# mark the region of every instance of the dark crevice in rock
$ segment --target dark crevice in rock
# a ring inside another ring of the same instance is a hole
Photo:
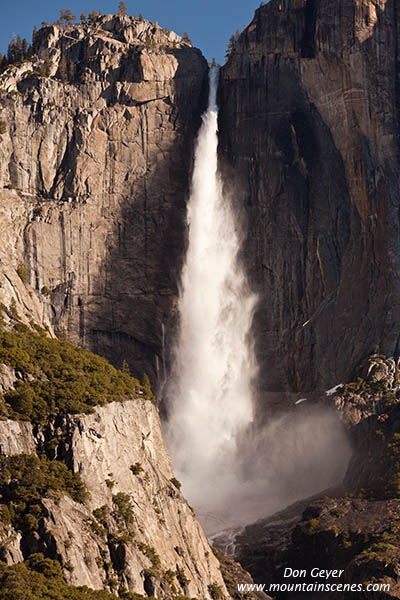
[[[315,58],[315,39],[318,4],[319,0],[305,0],[304,14],[305,18],[305,23],[304,34],[301,43],[301,58]]]

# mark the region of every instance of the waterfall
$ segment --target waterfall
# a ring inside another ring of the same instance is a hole
[[[241,265],[238,260],[241,238],[239,225],[236,221],[229,198],[223,192],[217,166],[218,124],[217,92],[219,73],[217,68],[212,68],[209,77],[209,100],[207,110],[203,116],[196,146],[191,192],[187,212],[189,236],[186,260],[182,274],[179,303],[180,329],[168,394],[170,411],[166,434],[177,475],[183,484],[184,493],[199,513],[223,514],[226,506],[233,498],[240,478],[237,445],[238,436],[251,422],[253,417],[251,391],[251,383],[255,373],[255,366],[249,334],[256,298],[250,291]]]
[[[339,482],[343,477],[350,454],[350,448],[344,429],[335,412],[322,404],[296,403],[283,414],[273,415],[264,425],[253,423],[252,382],[256,374],[255,358],[249,333],[257,298],[249,289],[238,255],[241,245],[241,229],[233,211],[231,199],[224,191],[217,168],[218,122],[217,94],[218,70],[210,70],[210,90],[208,108],[203,116],[195,150],[194,170],[188,209],[189,238],[186,259],[182,274],[179,302],[180,328],[172,371],[166,388],[170,414],[166,426],[166,436],[177,476],[183,482],[183,490],[208,534],[229,527],[248,523]]]

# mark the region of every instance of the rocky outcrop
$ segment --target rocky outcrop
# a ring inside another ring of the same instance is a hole
[[[234,45],[228,62],[222,69],[220,91],[220,155],[225,174],[234,177],[237,201],[249,226],[243,254],[252,284],[261,297],[254,324],[261,375],[261,392],[300,392],[323,390],[347,380],[355,365],[378,344],[386,355],[397,354],[399,333],[399,166],[399,54],[400,22],[396,0],[342,0],[334,4],[328,0],[272,0],[257,10],[253,20]]]
[[[88,24],[44,27],[37,33],[30,58],[19,65],[11,65],[0,77],[0,119],[3,125],[0,141],[0,224],[3,240],[0,252],[1,275],[0,300],[8,306],[13,297],[22,316],[46,324],[60,334],[64,330],[72,341],[107,356],[117,365],[125,358],[139,377],[146,371],[154,381],[157,371],[162,374],[164,332],[174,319],[174,305],[185,240],[185,201],[188,187],[193,139],[199,122],[207,64],[200,52],[176,34],[147,21],[122,15],[105,15]]]
[[[213,548],[213,552],[217,557],[221,566],[221,573],[227,588],[232,598],[236,600],[241,600],[243,596],[243,593],[237,585],[240,584],[243,591],[243,586],[248,586],[248,589],[245,593],[246,600],[271,600],[270,596],[267,596],[262,590],[257,590],[251,577],[248,572],[244,570],[242,566],[220,550],[216,548]]]
[[[265,590],[271,593],[278,581],[287,585],[327,583],[322,577],[311,576],[311,569],[342,570],[341,576],[330,582],[347,586],[330,593],[325,589],[319,592],[311,587],[299,591],[298,598],[351,598],[357,591],[357,597],[383,600],[400,597],[400,553],[399,549],[400,515],[398,500],[400,489],[400,418],[399,365],[392,359],[376,353],[367,358],[356,370],[354,381],[341,386],[324,401],[335,406],[348,429],[352,440],[353,452],[342,485],[322,491],[313,497],[300,501],[269,517],[237,530],[227,531],[213,538],[214,544],[233,555],[252,576],[256,582],[266,584]],[[277,589],[277,600],[287,600],[295,589]],[[284,576],[286,569],[306,570],[306,576]],[[370,583],[386,584],[386,589],[373,592],[365,588]]]
[[[396,500],[382,501],[334,495],[315,501],[311,504],[299,503],[265,520],[248,527],[238,536],[236,557],[252,574],[255,580],[266,584],[265,590],[273,591],[276,584],[283,584],[282,590],[275,588],[276,600],[285,600],[291,598],[296,585],[305,586],[297,589],[296,598],[331,599],[370,598],[377,600],[387,600],[400,597],[399,575],[400,571],[400,554],[398,546],[398,529],[400,521],[399,505]],[[366,588],[370,583],[387,585],[380,591]],[[336,576],[326,579],[326,572],[336,570]],[[306,571],[299,575],[290,576],[290,570]],[[326,584],[341,586],[330,590]],[[318,585],[325,586],[318,589]]]
[[[10,564],[20,561],[35,552],[42,552],[45,556],[59,560],[64,567],[68,583],[99,589],[108,587],[166,599],[179,592],[182,596],[210,599],[211,589],[218,590],[222,597],[228,597],[219,569],[219,565],[192,510],[180,492],[162,436],[157,408],[149,401],[136,399],[96,408],[93,414],[58,417],[47,425],[34,427],[29,423],[0,421],[0,446],[2,454],[46,452],[52,459],[62,458],[74,472],[79,473],[90,495],[86,502],[80,504],[65,495],[60,499],[48,497],[42,499],[46,514],[36,532],[17,532],[2,523],[0,538],[2,558]]]
[[[345,385],[338,386],[334,393],[326,397],[326,404],[334,406],[342,420],[353,433],[358,430],[354,426],[366,421],[370,417],[382,413],[389,407],[400,402],[399,384],[400,380],[399,360],[396,361],[392,358],[387,358],[383,355],[374,354],[370,356],[356,369],[353,381]]]

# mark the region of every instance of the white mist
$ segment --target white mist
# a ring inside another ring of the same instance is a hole
[[[205,510],[218,513],[225,508],[227,489],[233,495],[238,475],[235,468],[236,441],[239,432],[252,422],[251,380],[255,373],[253,355],[248,336],[256,299],[249,289],[237,256],[240,245],[239,232],[228,197],[224,198],[217,168],[217,154],[218,136],[216,99],[219,71],[215,68],[210,71],[210,85],[209,102],[197,140],[191,195],[188,206],[189,240],[185,265],[183,269],[179,304],[180,316],[180,331],[174,366],[168,393],[171,413],[167,428],[167,438],[178,477],[183,481],[185,495],[200,513]]]

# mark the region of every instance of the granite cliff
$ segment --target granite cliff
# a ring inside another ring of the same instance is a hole
[[[0,77],[0,186],[1,192],[0,225],[2,233],[0,300],[8,306],[13,296],[21,314],[50,326],[57,334],[66,331],[70,340],[107,357],[118,365],[125,357],[138,375],[147,372],[153,381],[163,375],[163,335],[174,320],[174,305],[185,240],[185,202],[189,180],[192,146],[201,113],[207,64],[199,50],[192,48],[190,42],[154,23],[124,15],[103,15],[87,23],[66,26],[48,25],[37,32],[29,58],[8,67]],[[23,267],[23,282],[17,273],[18,266]]]
[[[273,0],[256,11],[253,20],[236,41],[222,70],[220,89],[220,165],[242,191],[238,204],[242,206],[248,230],[244,251],[244,259],[254,288],[261,295],[254,328],[260,365],[260,391],[282,404],[282,392],[310,392],[327,389],[349,379],[352,370],[377,344],[387,356],[399,352],[399,120],[399,55],[400,23],[397,2],[393,0]]]
[[[1,558],[9,564],[20,562],[35,553],[41,553],[50,558],[59,560],[64,567],[68,584],[99,589],[108,588],[116,592],[123,589],[139,594],[167,598],[173,597],[172,584],[183,595],[190,597],[211,598],[208,586],[215,584],[224,589],[218,563],[191,509],[174,483],[172,466],[163,440],[157,410],[152,403],[139,398],[110,404],[99,408],[91,415],[74,415],[62,417],[38,429],[27,423],[6,420],[0,422],[0,448],[2,456],[19,455],[34,455],[43,450],[45,441],[51,442],[54,457],[67,455],[67,461],[74,472],[79,473],[89,492],[89,499],[82,504],[65,495],[58,499],[50,497],[41,498],[46,513],[35,532],[19,531],[8,525],[2,525],[1,538]]]

